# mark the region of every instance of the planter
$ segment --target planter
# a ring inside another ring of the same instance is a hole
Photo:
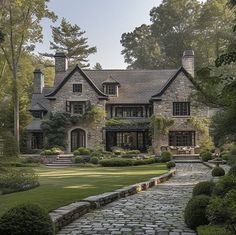
[[[41,159],[42,159],[42,163],[44,164],[48,164],[52,163],[57,160],[57,158],[60,156],[58,155],[43,155]]]

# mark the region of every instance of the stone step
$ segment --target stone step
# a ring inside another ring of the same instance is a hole
[[[58,159],[56,160],[54,161],[56,162],[72,162],[72,159]]]
[[[200,160],[193,160],[189,159],[191,160],[185,159],[187,160],[174,160],[176,164],[177,163],[201,163],[203,162],[199,159]]]
[[[49,163],[51,164],[46,164],[46,166],[53,167],[64,167],[73,166],[76,164],[70,163]]]

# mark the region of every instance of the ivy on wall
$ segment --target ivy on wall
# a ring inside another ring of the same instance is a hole
[[[81,123],[85,123],[89,126],[104,119],[106,115],[105,111],[101,108],[92,106],[84,115],[78,116],[71,116],[70,114],[57,112],[58,113],[51,113],[49,119],[44,121],[43,122],[41,126],[43,132],[47,138],[47,144],[43,147],[50,148],[55,147],[57,146],[66,148],[66,141],[65,137],[67,133],[67,130],[70,126],[75,125]]]
[[[215,147],[214,146],[212,139],[209,132],[209,128],[210,120],[206,118],[192,117],[187,121],[195,128],[199,131],[201,135],[200,146],[203,149],[208,149],[210,150]]]
[[[134,127],[136,126],[149,127],[150,122],[148,121],[140,121],[126,120],[118,118],[111,118],[106,121],[106,126],[119,126]]]
[[[164,135],[168,133],[169,129],[173,124],[174,126],[174,120],[171,118],[165,117],[161,115],[152,115],[152,117],[150,119],[150,130],[151,128],[153,138],[155,139],[159,138],[160,135]]]

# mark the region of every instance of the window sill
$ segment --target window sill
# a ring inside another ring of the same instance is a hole
[[[191,116],[192,115],[188,115],[186,116],[187,115],[179,116],[174,116],[173,114],[172,118],[190,118]]]

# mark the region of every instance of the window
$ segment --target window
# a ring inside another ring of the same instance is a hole
[[[72,108],[73,114],[80,114],[80,115],[84,114],[84,104],[80,102],[73,102],[72,104]]]
[[[170,131],[169,134],[169,146],[195,146],[195,132],[193,131]]]
[[[173,116],[189,116],[190,114],[190,102],[174,102],[173,105]]]
[[[141,107],[117,107],[116,110],[116,117],[120,117],[124,118],[129,117],[143,117],[143,108]]]
[[[34,149],[43,149],[43,144],[44,142],[43,137],[43,133],[32,133],[31,142],[31,148]]]
[[[73,92],[82,92],[82,84],[73,84]]]
[[[116,92],[117,86],[113,84],[107,84],[109,85],[105,85],[104,88],[104,92],[108,95],[115,95],[118,93]]]
[[[85,112],[85,102],[77,101],[71,101],[73,102],[67,101],[66,104],[66,112],[78,115],[83,115]]]
[[[42,119],[43,115],[42,116],[42,111],[32,111],[32,115],[35,119],[36,118]]]

